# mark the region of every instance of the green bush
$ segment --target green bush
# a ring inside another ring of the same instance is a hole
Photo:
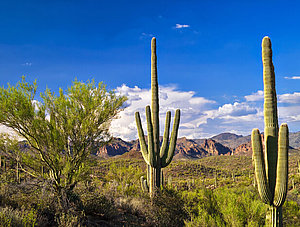
[[[168,188],[164,188],[162,191],[158,192],[156,196],[152,199],[152,202],[149,201],[146,214],[147,216],[148,222],[155,226],[167,226],[169,227],[176,226],[176,227],[184,225],[184,221],[187,217],[187,213],[184,207],[184,202],[180,194],[176,191],[172,189]]]
[[[109,170],[105,177],[106,184],[105,185],[105,190],[115,197],[120,196],[133,196],[137,195],[141,193],[140,182],[140,178],[143,174],[142,170],[137,166],[127,165],[125,164],[127,163],[118,162],[120,163],[112,163],[109,168]]]
[[[70,213],[62,213],[56,216],[55,220],[57,224],[58,227],[74,227],[74,226],[78,227],[83,226],[81,219],[77,214],[73,214],[72,212]]]
[[[224,188],[220,188],[213,193],[216,195],[217,200],[225,221],[227,225],[234,226],[261,226],[265,224],[265,217],[267,206],[261,202],[258,196],[256,191],[252,191],[251,188],[244,187],[239,189],[233,188],[228,189]]]
[[[293,201],[286,201],[283,206],[283,222],[284,226],[295,226],[299,225],[300,221],[300,206],[297,202]]]
[[[190,219],[185,221],[185,226],[213,226],[211,227],[218,226],[225,226],[225,223],[217,201],[216,197],[212,191],[208,189],[203,188],[192,192],[184,191],[183,196],[185,203],[185,208],[189,215]]]
[[[83,207],[85,214],[90,215],[95,215],[100,216],[104,219],[110,219],[114,216],[116,215],[116,209],[114,203],[114,201],[110,199],[103,195],[99,194],[99,192],[95,191],[89,191],[85,193],[80,196],[83,206]]]
[[[0,208],[0,226],[6,227],[10,227],[10,226],[14,227],[23,226],[25,227],[34,226],[37,224],[37,211],[33,209],[29,210],[25,210],[23,207],[21,210],[17,209],[14,209],[10,207],[3,207],[5,208]]]

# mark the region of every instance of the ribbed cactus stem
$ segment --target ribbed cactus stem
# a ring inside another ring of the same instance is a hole
[[[146,163],[150,166],[148,169],[150,179],[148,179],[149,190],[151,195],[160,188],[162,178],[161,173],[161,169],[169,165],[173,158],[176,144],[179,125],[180,117],[180,110],[176,110],[174,123],[170,141],[169,140],[170,127],[171,117],[171,113],[168,111],[166,115],[166,123],[162,146],[160,149],[159,130],[159,93],[157,75],[157,67],[156,44],[156,40],[154,37],[151,42],[151,92],[152,96],[151,105],[146,107],[146,114],[148,137],[148,144],[146,144],[145,138],[143,130],[139,113],[135,113],[135,116],[137,127],[141,150],[144,159]]]
[[[161,168],[161,163],[159,150],[160,146],[159,135],[159,94],[158,85],[157,70],[157,66],[156,45],[156,39],[157,38],[153,37],[151,43],[151,90],[152,94],[151,109],[152,118],[153,130],[153,147],[154,153],[156,156],[156,165],[155,184],[157,188],[160,188]],[[149,141],[148,144],[150,144]]]
[[[158,85],[157,70],[157,66],[156,45],[156,39],[152,37],[151,46],[151,88],[152,96],[151,107],[153,130],[154,153],[158,155],[159,153],[160,142],[159,139],[159,94]]]
[[[268,36],[263,38],[262,45],[262,53],[263,69],[264,91],[264,109],[265,131],[265,138],[266,150],[265,154],[266,166],[267,177],[269,182],[269,186],[271,190],[271,200],[273,199],[276,180],[275,176],[276,176],[277,155],[278,147],[278,127],[277,106],[277,102],[275,86],[275,78],[274,67],[272,61],[272,56],[271,41]]]
[[[281,207],[283,204],[285,200],[287,192],[288,184],[288,155],[289,139],[289,135],[288,128],[287,124],[282,124],[280,127],[279,131],[278,148],[279,146],[278,153],[277,172],[275,192],[274,201],[274,205],[277,207]]]
[[[255,167],[255,174],[257,181],[259,194],[263,201],[265,203],[270,205],[269,225],[274,226],[282,226],[282,206],[285,200],[287,192],[288,174],[288,153],[289,143],[288,128],[287,124],[282,124],[278,131],[277,100],[275,86],[275,78],[274,67],[272,61],[272,55],[271,42],[268,36],[263,38],[262,45],[263,75],[264,85],[264,113],[265,129],[264,133],[265,143],[265,152],[263,152],[263,146],[260,133],[258,129],[253,129],[251,137],[254,163]]]

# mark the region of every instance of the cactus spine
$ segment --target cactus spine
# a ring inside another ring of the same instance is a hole
[[[255,168],[255,173],[257,181],[259,194],[263,202],[270,205],[270,226],[282,226],[282,206],[285,200],[287,192],[288,174],[288,149],[289,145],[288,132],[288,128],[287,124],[282,124],[278,130],[277,104],[277,100],[275,86],[275,78],[274,67],[272,61],[272,55],[271,42],[269,37],[264,37],[262,43],[263,76],[264,82],[264,112],[265,130],[264,134],[265,146],[265,151],[263,154],[263,146],[261,136],[258,129],[253,129],[251,138]]]
[[[160,148],[159,131],[159,101],[158,92],[157,67],[156,44],[156,39],[152,37],[151,46],[151,88],[152,94],[151,109],[149,105],[146,108],[147,130],[148,132],[148,144],[146,144],[145,138],[142,126],[140,117],[139,112],[136,112],[135,115],[140,145],[142,154],[145,161],[150,167],[148,170],[150,176],[148,180],[149,190],[151,197],[155,192],[155,190],[160,189],[161,181],[161,168],[163,168],[170,164],[174,155],[179,125],[180,115],[180,111],[178,108],[175,113],[175,117],[172,134],[169,142],[169,134],[171,117],[171,113],[169,110],[166,114],[166,119],[165,130],[164,132],[162,145]]]

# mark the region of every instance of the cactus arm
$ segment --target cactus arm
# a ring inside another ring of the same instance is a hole
[[[162,159],[166,159],[167,154],[166,150],[167,152],[169,145],[169,135],[170,127],[171,117],[171,113],[169,110],[166,114],[165,129],[163,139],[162,145],[160,151],[160,158]]]
[[[180,119],[180,111],[178,108],[175,113],[175,117],[173,125],[173,129],[171,135],[170,143],[166,160],[165,159],[164,166],[162,167],[167,167],[165,166],[169,165],[173,158],[175,150],[177,138],[179,125]]]
[[[148,155],[148,149],[146,143],[144,134],[142,126],[139,112],[137,112],[135,113],[135,117],[138,133],[138,134],[140,145],[142,155],[146,163],[149,164]]]
[[[278,154],[277,173],[277,177],[275,191],[274,202],[274,206],[278,207],[282,206],[285,200],[287,192],[288,176],[288,155],[289,143],[288,128],[287,124],[282,124],[280,127],[279,131],[279,135],[278,146],[279,147]]]
[[[267,179],[266,174],[265,164],[263,156],[263,150],[261,137],[260,133],[258,129],[253,129],[251,137],[253,153],[253,157],[255,165],[255,174],[257,181],[259,194],[263,201],[263,202],[271,205],[273,201],[271,195]]]
[[[153,127],[152,123],[151,116],[150,106],[146,106],[146,116],[147,122],[148,140],[148,155],[147,159],[149,160],[149,163],[146,163],[152,167],[155,167],[156,165],[156,159],[154,151],[153,134]]]

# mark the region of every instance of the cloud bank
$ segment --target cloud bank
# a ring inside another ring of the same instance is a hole
[[[252,128],[258,128],[262,131],[264,130],[263,111],[263,91],[259,90],[258,91],[240,98],[241,102],[226,103],[221,104],[214,100],[197,96],[195,92],[191,91],[181,91],[174,87],[170,86],[160,87],[159,95],[160,101],[160,133],[163,134],[165,117],[166,112],[170,109],[173,119],[176,108],[181,109],[181,115],[179,131],[179,137],[185,137],[193,139],[203,138],[207,138],[223,132],[230,132],[238,134],[247,135],[251,134]],[[132,140],[137,138],[137,131],[134,116],[135,112],[139,111],[140,113],[144,131],[147,135],[146,125],[145,107],[151,103],[151,93],[150,89],[142,89],[136,86],[132,88],[124,85],[116,89],[117,93],[128,97],[124,111],[120,112],[118,119],[113,120],[110,130],[113,136],[120,137],[125,140]],[[278,101],[279,123],[286,122],[293,131],[299,131],[300,127],[300,93],[296,93],[278,95]]]

